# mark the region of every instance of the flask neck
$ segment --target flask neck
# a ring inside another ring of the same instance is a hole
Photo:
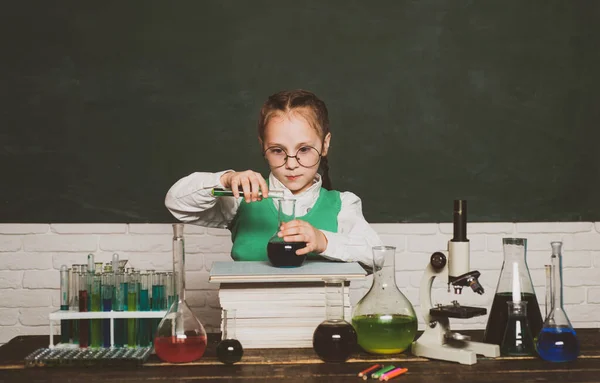
[[[377,256],[381,258],[379,260],[375,259],[374,264],[375,266],[373,276],[373,286],[376,288],[385,289],[389,287],[396,287],[395,283],[395,251],[385,251]]]
[[[551,303],[551,311],[558,309],[562,309],[563,305],[562,273],[562,256],[553,254],[551,257],[550,289],[551,296],[549,300]]]
[[[185,301],[185,259],[184,240],[182,234],[182,230],[183,224],[173,224],[174,231],[173,244],[173,267],[175,282],[175,288],[179,301]]]
[[[325,293],[326,315],[326,321],[344,321],[344,298],[345,280],[326,280],[325,283]]]
[[[223,319],[222,338],[223,340],[228,339],[236,339],[236,309],[231,309],[229,310],[223,310]]]
[[[278,199],[278,217],[279,225],[289,222],[295,219],[295,200],[291,199]]]

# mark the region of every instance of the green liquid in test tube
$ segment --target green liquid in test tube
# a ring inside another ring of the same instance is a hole
[[[126,305],[128,290],[127,284],[125,280],[126,275],[122,272],[118,272],[114,274],[115,281],[115,285],[113,309],[114,311],[121,312],[126,310]],[[127,336],[126,323],[126,319],[115,319],[114,324],[114,347],[123,347],[126,343]]]
[[[149,274],[145,273],[140,275],[140,283],[139,302],[138,311],[149,311],[150,307],[149,295],[150,279]],[[138,320],[138,333],[137,344],[141,347],[145,347],[150,346],[150,324],[148,318],[142,318]]]
[[[92,279],[91,310],[93,312],[97,312],[102,311],[101,279],[101,275],[94,275]],[[91,347],[98,348],[102,346],[102,319],[91,319]]]
[[[130,274],[130,279],[128,283],[128,289],[127,310],[130,312],[137,311],[138,298],[137,289],[138,285],[137,281],[137,277],[135,273]],[[136,348],[136,340],[137,322],[136,318],[131,318],[127,320],[127,343],[130,348]]]

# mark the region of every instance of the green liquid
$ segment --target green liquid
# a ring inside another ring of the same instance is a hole
[[[127,332],[128,332],[127,337],[127,342],[128,346],[133,348],[136,347],[136,332],[137,328],[136,323],[136,318],[128,319]],[[128,294],[127,305],[128,311],[137,311],[137,292],[129,292]]]
[[[101,319],[92,319],[91,322],[91,347],[98,348],[102,346],[102,326]],[[91,294],[91,311],[102,311],[101,302],[101,294]]]
[[[416,318],[403,315],[384,315],[376,314],[359,316],[352,319],[352,323],[358,335],[358,344],[366,351],[370,353],[381,354],[389,354],[400,353],[406,350],[412,343],[416,334],[418,323]]]

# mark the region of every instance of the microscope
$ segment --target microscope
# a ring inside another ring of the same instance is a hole
[[[417,356],[455,362],[462,364],[471,365],[477,363],[477,353],[490,357],[496,357],[500,355],[499,345],[470,341],[470,337],[450,331],[449,318],[470,318],[487,314],[486,308],[462,306],[455,300],[449,305],[433,305],[431,299],[431,291],[433,282],[436,277],[443,278],[447,281],[449,293],[452,287],[455,294],[461,294],[463,287],[470,287],[475,293],[483,294],[484,290],[478,280],[480,274],[477,270],[470,271],[470,247],[466,229],[467,225],[467,204],[465,200],[455,200],[453,225],[454,235],[452,240],[448,241],[448,258],[441,252],[433,252],[420,284],[420,304],[426,327],[422,336],[412,343],[412,353]]]

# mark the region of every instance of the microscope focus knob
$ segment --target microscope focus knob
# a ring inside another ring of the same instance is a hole
[[[433,253],[430,259],[430,262],[433,268],[437,270],[444,268],[447,262],[446,257],[442,252],[437,252]]]

